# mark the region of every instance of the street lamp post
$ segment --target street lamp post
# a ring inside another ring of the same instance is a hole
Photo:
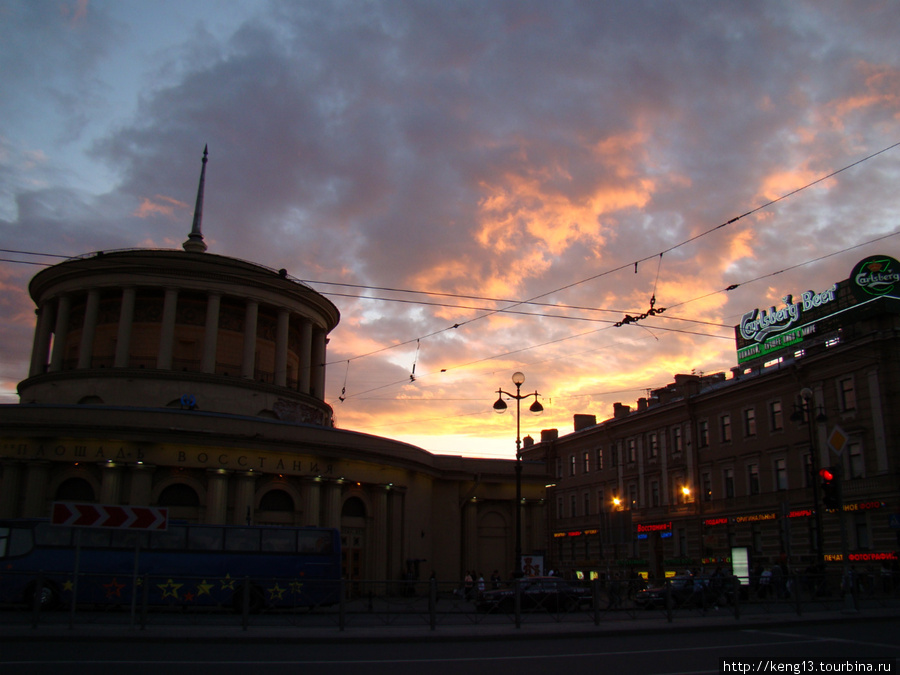
[[[498,398],[493,407],[496,413],[502,413],[506,411],[507,405],[503,399],[504,395],[516,401],[516,458],[515,473],[516,477],[515,536],[515,575],[520,575],[522,571],[522,528],[521,505],[522,500],[521,493],[522,468],[521,447],[521,418],[520,401],[534,396],[535,400],[529,408],[531,412],[537,415],[543,413],[543,407],[538,400],[538,392],[521,395],[521,386],[524,382],[525,378],[523,373],[517,372],[512,375],[512,380],[516,387],[516,393],[512,394],[501,389],[498,390]]]
[[[822,506],[820,502],[819,475],[820,468],[817,444],[815,440],[815,436],[812,399],[814,394],[810,388],[803,388],[800,393],[802,402],[796,415],[797,419],[805,419],[807,423],[809,443],[811,458],[811,478],[813,485],[813,493],[816,539],[816,550],[817,562],[821,569],[824,565],[824,549],[822,515]],[[824,413],[820,413],[815,421],[825,421]]]

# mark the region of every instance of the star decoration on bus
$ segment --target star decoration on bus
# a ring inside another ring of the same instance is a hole
[[[221,590],[228,589],[234,591],[234,584],[236,580],[231,577],[229,572],[224,578],[220,580],[221,582]]]
[[[283,595],[286,589],[280,587],[277,581],[274,586],[266,590],[268,591],[270,600],[279,599],[283,599]]]
[[[174,583],[172,579],[168,579],[166,583],[157,585],[163,593],[162,596],[164,598],[171,597],[178,600],[178,591],[184,585]]]
[[[290,592],[295,595],[299,595],[303,586],[303,583],[299,581],[291,581],[290,584]]]
[[[121,598],[121,592],[125,585],[117,581],[114,577],[109,583],[103,584],[103,588],[106,589],[106,598],[109,599],[114,597],[117,598]]]
[[[204,579],[201,583],[197,584],[197,596],[206,595],[211,595],[210,591],[214,587],[213,584],[210,584]]]

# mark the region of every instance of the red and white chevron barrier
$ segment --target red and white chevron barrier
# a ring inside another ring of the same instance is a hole
[[[84,527],[126,529],[137,530],[166,530],[168,523],[167,508],[92,504],[88,503],[54,502],[51,521],[55,525],[63,525]]]

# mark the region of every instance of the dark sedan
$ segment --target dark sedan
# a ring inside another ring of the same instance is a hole
[[[634,599],[635,606],[649,609],[666,607],[666,594],[669,593],[672,608],[680,608],[693,607],[699,608],[710,607],[730,603],[733,596],[733,589],[724,577],[679,576],[668,579],[668,592],[666,582],[653,585],[637,593]]]
[[[571,584],[557,577],[527,577],[513,583],[507,588],[485,591],[476,599],[476,605],[479,611],[501,611],[508,612],[515,611],[516,582],[521,590],[521,611],[571,611],[591,604],[592,597],[589,589]]]

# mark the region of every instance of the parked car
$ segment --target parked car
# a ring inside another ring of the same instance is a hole
[[[506,588],[485,591],[475,600],[478,611],[515,611],[516,584],[521,589],[521,611],[570,611],[592,604],[592,595],[588,588],[571,584],[560,578],[554,577],[525,577],[511,584]]]
[[[734,591],[729,579],[725,577],[691,576],[677,576],[668,579],[668,591],[671,601],[671,608],[698,607],[710,607],[732,603]],[[665,582],[660,582],[652,585],[636,594],[634,598],[635,606],[649,609],[666,607],[667,586]]]

